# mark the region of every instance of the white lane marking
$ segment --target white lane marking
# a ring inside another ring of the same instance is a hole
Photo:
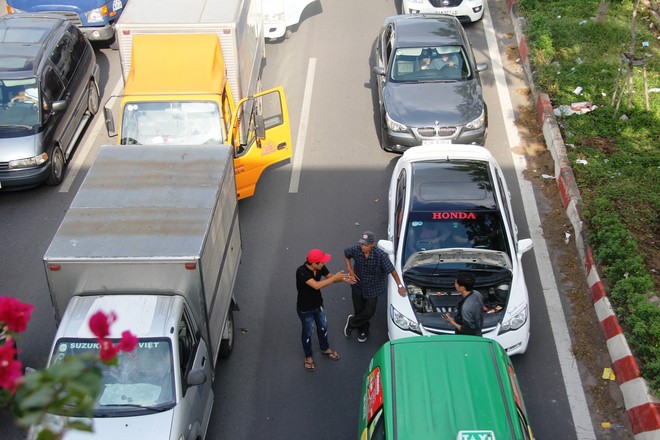
[[[543,293],[556,346],[561,370],[572,416],[578,438],[586,440],[596,439],[576,361],[571,350],[571,342],[565,317],[542,229],[536,201],[531,183],[524,178],[523,173],[527,166],[525,157],[511,152],[517,175],[529,230],[533,241],[538,271],[543,288]],[[510,149],[519,146],[520,140],[514,121],[514,114],[505,76],[489,9],[487,3],[483,21],[496,85]]]
[[[59,187],[59,193],[65,193],[69,191],[79,172],[87,156],[105,123],[103,115],[103,108],[100,108],[96,116],[92,127],[83,145],[79,145],[74,154],[74,160],[67,165],[68,170],[65,179]],[[112,107],[116,99],[116,95],[118,95],[123,87],[123,82],[121,77],[111,93],[112,97],[107,101],[106,106]]]
[[[294,151],[294,156],[292,173],[290,182],[289,193],[297,193],[298,191],[304,151],[311,103],[316,62],[317,58],[310,58],[308,64],[308,69],[305,86],[299,129]]]

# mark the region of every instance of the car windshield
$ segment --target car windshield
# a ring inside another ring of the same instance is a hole
[[[465,52],[461,46],[440,46],[434,47],[399,48],[395,51],[390,72],[390,79],[394,82],[446,81],[454,81],[470,79],[472,75],[469,64],[465,56]]]
[[[0,81],[0,100],[2,104],[0,107],[0,127],[31,127],[39,124],[41,116],[39,103],[40,99],[36,78],[31,78],[4,80]]]
[[[500,214],[495,211],[449,213],[445,218],[433,218],[442,217],[441,213],[411,213],[407,224],[404,245],[404,253],[402,263],[406,262],[411,255],[416,252],[435,249],[464,248],[482,249],[500,251],[510,254],[508,249],[505,229]]]
[[[174,381],[173,358],[171,346],[169,339],[142,338],[133,352],[119,352],[117,365],[102,365],[103,377],[103,387],[95,408],[95,415],[110,416],[114,415],[121,416],[127,410],[132,411],[155,410],[159,411],[171,408],[174,404]],[[62,338],[56,343],[52,359],[53,365],[61,362],[65,357],[74,355],[78,356],[88,352],[99,353],[99,343],[93,339],[72,339]]]
[[[132,103],[125,105],[122,117],[121,136],[121,144],[190,144],[194,145],[211,144],[220,144],[224,142],[225,136],[221,122],[222,120],[217,103],[211,102],[191,101],[193,102],[148,102]]]

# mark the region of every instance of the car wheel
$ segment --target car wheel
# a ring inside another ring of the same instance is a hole
[[[223,359],[227,359],[230,355],[233,349],[234,341],[234,326],[233,311],[230,310],[227,316],[227,332],[228,336],[226,339],[222,339],[219,350],[219,357]]]
[[[93,117],[98,111],[100,106],[99,91],[97,86],[94,80],[90,80],[88,84],[88,99],[87,108],[89,112]]]
[[[52,186],[57,186],[62,182],[64,173],[65,163],[64,156],[59,146],[55,146],[52,150],[50,159],[51,161],[50,172],[46,184]]]

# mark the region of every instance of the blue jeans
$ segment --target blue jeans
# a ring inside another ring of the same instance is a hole
[[[329,349],[329,344],[327,336],[327,323],[325,309],[321,307],[310,311],[303,311],[297,310],[297,312],[302,324],[302,332],[301,337],[304,353],[306,358],[310,358],[313,356],[312,341],[313,326],[315,324],[321,352]]]

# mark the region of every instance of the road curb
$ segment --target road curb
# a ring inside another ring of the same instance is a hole
[[[641,377],[639,369],[608,298],[607,293],[598,273],[596,261],[584,235],[582,219],[582,198],[567,154],[565,145],[548,95],[537,90],[534,84],[526,37],[524,33],[525,19],[518,14],[517,0],[505,0],[513,24],[519,49],[521,66],[523,66],[536,108],[538,120],[543,132],[547,148],[551,152],[555,165],[555,175],[566,213],[573,228],[579,259],[585,270],[595,310],[604,333],[614,372],[623,395],[626,411],[633,430],[635,440],[651,440],[660,438],[660,402],[656,401],[650,392],[645,380]]]

